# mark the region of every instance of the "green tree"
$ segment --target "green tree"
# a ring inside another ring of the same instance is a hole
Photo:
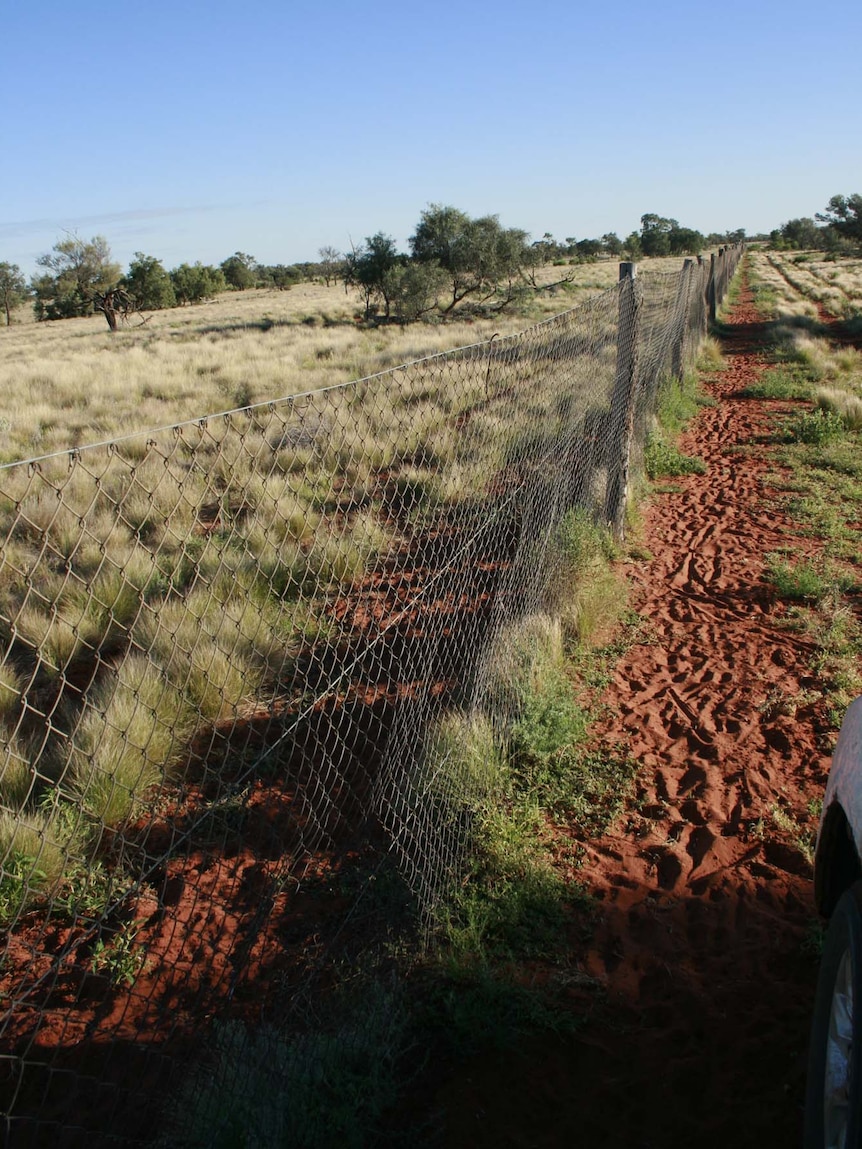
[[[641,218],[642,229],[640,239],[642,249],[644,256],[665,256],[670,254],[670,233],[679,227],[678,220],[662,217],[654,213],[646,213]]]
[[[814,219],[807,217],[792,219],[782,224],[778,231],[780,239],[778,246],[787,249],[822,249],[824,242],[824,229],[818,226]]]
[[[394,238],[378,231],[374,236],[366,238],[365,243],[354,249],[346,258],[346,282],[359,288],[364,297],[366,316],[371,315],[375,305],[382,302],[386,319],[390,317],[393,295],[394,280],[389,274],[393,269],[405,262],[405,256],[398,254]]]
[[[418,263],[414,261],[399,263],[389,269],[384,276],[386,293],[397,317],[406,322],[413,321],[433,311],[437,306],[439,296],[446,286],[448,279],[447,273],[435,263]]]
[[[838,235],[847,240],[856,248],[862,249],[862,195],[855,193],[847,197],[840,195],[834,195],[830,199],[825,213],[818,213],[817,218],[825,223]]]
[[[668,233],[669,254],[674,255],[697,255],[701,253],[705,245],[705,238],[699,231],[678,226],[671,229]]]
[[[601,252],[603,247],[602,242],[596,239],[584,239],[576,242],[576,251],[579,261],[586,262],[591,262],[596,260]]]
[[[18,265],[0,261],[0,297],[4,307],[7,327],[11,325],[11,310],[23,303],[28,297],[29,293],[26,281]]]
[[[624,253],[628,255],[629,259],[633,261],[639,259],[643,254],[643,249],[639,232],[633,231],[626,238],[623,242]]]
[[[614,232],[604,234],[601,238],[601,243],[604,250],[607,254],[614,258],[618,258],[623,254],[624,246],[618,235]]]
[[[227,285],[223,272],[218,268],[197,262],[193,265],[183,263],[169,273],[178,304],[196,303],[213,297],[226,289]]]
[[[176,306],[177,302],[175,291],[170,276],[159,259],[137,251],[120,285],[134,298],[138,310],[157,310]]]
[[[289,290],[293,286],[302,281],[302,272],[296,265],[260,265],[257,270],[258,282],[261,286],[273,287],[281,291]]]
[[[414,235],[409,240],[413,259],[420,263],[435,264],[449,274],[449,301],[443,312],[447,313],[469,296],[478,296],[483,302],[500,293],[499,306],[504,306],[516,298],[526,282],[526,271],[536,263],[536,255],[529,244],[527,233],[519,229],[502,227],[496,215],[473,219],[455,207],[432,204],[422,214]]]
[[[253,256],[242,252],[237,252],[221,263],[220,267],[227,285],[236,290],[246,290],[255,286],[257,279],[257,262]]]
[[[33,279],[32,286],[35,297],[34,308],[38,320],[49,320],[82,316],[92,313],[95,297],[117,287],[121,272],[120,266],[113,261],[107,240],[101,236],[94,236],[88,243],[73,234],[55,245],[51,252],[41,256],[35,262],[46,271]]]

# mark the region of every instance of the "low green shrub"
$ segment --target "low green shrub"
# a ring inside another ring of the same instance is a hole
[[[842,437],[845,433],[845,426],[842,417],[834,411],[816,408],[813,410],[805,411],[787,420],[783,425],[783,431],[788,441],[817,446],[825,445]]]
[[[660,435],[652,434],[648,438],[644,451],[644,468],[649,479],[653,480],[681,476],[687,474],[703,474],[707,470],[705,462],[700,457],[684,455],[676,446],[665,441]]]

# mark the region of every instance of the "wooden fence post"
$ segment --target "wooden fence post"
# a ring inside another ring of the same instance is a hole
[[[716,290],[716,281],[717,267],[716,255],[713,251],[710,256],[710,266],[709,277],[707,287],[707,303],[710,323],[715,324],[717,315]]]
[[[620,263],[620,272],[616,372],[610,412],[610,434],[605,519],[617,539],[621,541],[625,533],[625,515],[638,383],[638,335],[640,304],[640,294],[635,263]]]
[[[674,316],[679,318],[680,326],[679,332],[673,342],[671,371],[674,378],[681,381],[684,374],[687,345],[691,283],[693,275],[693,259],[685,259],[678,283],[677,295],[674,307]]]

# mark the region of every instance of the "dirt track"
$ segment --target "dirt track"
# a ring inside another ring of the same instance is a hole
[[[601,840],[587,843],[581,876],[601,903],[595,931],[579,967],[602,987],[598,995],[573,984],[572,1005],[592,1012],[578,1041],[543,1042],[496,1060],[484,1058],[439,1093],[437,1101],[448,1113],[447,1145],[675,1149],[682,1146],[787,1147],[799,1144],[806,1043],[816,967],[809,936],[816,923],[808,864],[781,814],[786,811],[808,830],[816,828],[807,801],[822,794],[830,758],[821,701],[806,702],[804,692],[816,687],[808,669],[812,648],[779,624],[785,612],[762,578],[765,554],[787,545],[810,552],[815,545],[777,512],[769,483],[776,466],[763,439],[775,411],[789,405],[739,398],[736,393],[765,368],[763,327],[746,290],[729,319],[734,328],[724,347],[727,366],[708,386],[718,405],[703,409],[681,445],[707,462],[707,474],[687,476],[655,498],[647,513],[644,542],[653,558],[630,567],[634,606],[651,622],[652,640],[626,654],[604,699],[611,710],[603,738],[623,743],[641,763],[641,795],[632,816]]]

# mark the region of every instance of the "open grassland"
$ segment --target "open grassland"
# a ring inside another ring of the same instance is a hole
[[[570,308],[617,283],[618,263],[607,261],[590,264],[545,267],[538,278],[545,286],[526,307],[490,315],[472,315],[446,322],[365,326],[359,296],[340,285],[302,284],[287,292],[256,290],[224,294],[208,303],[152,313],[144,326],[137,320],[111,335],[102,316],[33,324],[29,311],[18,314],[13,327],[0,329],[0,463],[24,459],[358,379],[422,357],[522,331],[525,327]],[[682,262],[678,258],[643,261],[643,271],[676,272]]]
[[[780,511],[801,524],[803,533],[818,543],[814,554],[779,553],[769,556],[769,574],[778,594],[793,603],[790,622],[815,641],[817,651],[812,669],[828,686],[832,717],[837,726],[847,705],[862,689],[859,658],[862,641],[858,605],[862,559],[858,528],[862,498],[862,468],[858,440],[862,427],[862,354],[845,336],[859,313],[845,304],[830,306],[806,278],[795,276],[797,264],[785,275],[772,253],[752,253],[752,287],[769,324],[771,366],[762,376],[751,396],[769,399],[808,401],[793,414],[784,416],[776,423],[775,436],[780,446],[777,457],[784,470],[772,477],[775,487],[783,492]],[[859,261],[848,260],[822,265],[835,268],[852,291],[862,266]],[[846,316],[846,327],[829,326],[818,314],[816,302],[830,315]]]
[[[830,317],[853,320],[862,313],[862,258],[825,258],[823,253],[813,252],[796,253],[762,252],[756,254],[758,273],[764,281],[775,287],[782,305],[794,308],[794,313],[816,315],[819,304]]]

